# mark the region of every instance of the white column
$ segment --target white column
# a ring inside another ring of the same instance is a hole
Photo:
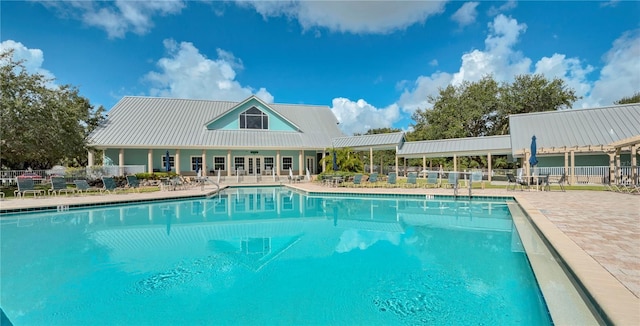
[[[428,169],[426,167],[426,157],[427,156],[423,155],[423,170],[424,170]],[[426,175],[425,176],[426,178]]]
[[[202,176],[205,176],[209,174],[207,174],[208,169],[206,161],[206,151],[204,148],[202,151],[202,167],[201,165]]]
[[[575,151],[571,150],[573,151],[570,151],[570,172],[571,176],[570,180],[572,185],[576,183],[575,168]]]
[[[91,167],[92,166],[94,165],[94,155],[93,151],[89,150],[91,151],[88,151],[88,162],[87,166]]]
[[[569,182],[568,178],[569,176],[569,169],[568,171],[569,165],[569,160],[568,156],[569,154],[566,150],[564,153],[564,172],[566,179],[567,177],[567,182]]]
[[[175,172],[178,174],[180,174],[181,169],[180,164],[180,150],[176,148],[174,161],[175,163]]]
[[[280,175],[281,165],[280,153],[280,150],[277,150],[276,155],[276,174],[279,178]]]
[[[231,150],[228,150],[227,153],[227,163],[226,161],[227,176],[232,176],[232,172],[231,157]]]
[[[303,176],[304,174],[305,169],[306,165],[304,161],[303,152],[303,150],[300,150],[299,155],[299,176]]]
[[[119,174],[120,176],[124,175],[124,150],[122,147],[119,151],[119,155],[118,159],[119,163]]]
[[[616,178],[615,176],[616,183],[618,183],[622,182],[621,177],[620,170],[621,172],[621,159],[620,155],[621,151],[621,148],[616,148],[616,154],[615,152],[616,158],[615,156],[616,164]]]
[[[453,171],[456,172],[457,172],[457,154],[454,154],[453,157]]]
[[[487,156],[488,172],[488,182],[490,183],[492,180],[492,156],[490,152],[489,152]]]
[[[373,149],[374,148],[370,147],[370,173],[373,173],[374,172],[373,161]]]
[[[148,151],[148,173],[153,173],[153,151],[154,150],[150,149]]]
[[[632,178],[632,182],[637,185],[639,184],[637,170],[637,154],[638,144],[636,144],[631,146],[631,167],[632,171],[631,174]]]
[[[398,174],[398,146],[396,146],[395,151],[395,165],[396,177]]]

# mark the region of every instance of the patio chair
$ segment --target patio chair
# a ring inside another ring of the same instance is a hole
[[[26,178],[16,177],[16,182],[18,189],[14,191],[14,196],[23,198],[26,194],[30,193],[34,195],[34,198],[40,195],[44,195],[44,191],[35,189],[35,185],[32,178]]]
[[[397,176],[396,172],[390,172],[388,175],[386,186],[389,187],[394,187],[396,186]]]
[[[135,175],[127,175],[126,178],[127,182],[127,186],[135,191],[140,192],[140,185],[139,181]]]
[[[554,183],[556,183],[560,186],[560,190],[565,191],[564,189],[564,185],[567,181],[567,175],[563,173],[559,180]],[[547,176],[547,183],[549,183],[549,179]],[[549,186],[549,190],[551,190],[551,186]]]
[[[428,172],[427,174],[427,178],[425,186],[425,188],[429,188],[431,187],[435,188],[439,187],[438,174],[438,172]]]
[[[368,179],[367,182],[367,187],[375,187],[378,181],[378,173],[376,172],[370,174]]]
[[[360,187],[362,184],[362,180],[363,174],[359,173],[357,174],[355,174],[352,181],[349,185],[349,186],[354,187]]]
[[[446,184],[443,184],[443,187],[446,187],[457,188],[458,184],[459,176],[457,172],[449,172],[448,175]]]
[[[76,185],[76,191],[81,194],[83,193],[86,194],[90,192],[101,192],[101,189],[99,188],[89,186],[88,182],[85,180],[74,180],[74,184]]]
[[[405,185],[405,187],[417,187],[417,172],[409,172],[407,176],[407,181]]]
[[[51,177],[51,184],[52,188],[48,190],[48,194],[58,195],[62,192],[66,192],[65,193],[67,196],[69,192],[74,193],[75,193],[75,189],[67,187],[66,181],[64,177]]]
[[[103,176],[102,178],[103,184],[103,188],[101,189],[101,193],[105,192],[112,193],[117,193],[117,190],[121,190],[123,188],[118,187],[113,177],[107,177]]]

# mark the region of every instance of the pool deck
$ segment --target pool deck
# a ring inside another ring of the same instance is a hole
[[[584,191],[574,190],[565,192],[509,191],[502,189],[473,189],[473,196],[509,196],[515,198],[562,257],[607,316],[609,322],[619,325],[640,325],[640,195],[625,194],[603,191]],[[46,198],[6,199],[0,201],[0,210],[25,209],[37,207],[56,207],[60,205],[90,204],[202,196],[217,189],[208,185],[203,191],[200,187],[186,190],[101,195],[44,197]],[[452,189],[396,188],[339,188],[323,186],[317,183],[303,182],[292,184],[283,184],[309,192],[354,192],[453,195]],[[465,188],[458,193],[462,196],[469,194]],[[238,185],[236,184],[224,184],[220,187]],[[241,186],[248,186],[252,184],[245,183]]]

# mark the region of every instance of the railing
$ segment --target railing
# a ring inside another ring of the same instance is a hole
[[[556,178],[566,175],[570,184],[610,184],[609,175],[610,170],[609,166],[575,166],[573,173],[573,179],[571,171],[565,171],[565,167],[534,167],[532,174],[547,174]],[[616,170],[614,183],[620,183],[633,184],[632,169],[630,166],[623,166]],[[517,175],[516,169],[492,169],[492,181],[506,181],[506,173],[513,173]],[[453,169],[445,168],[441,171],[437,168],[422,170],[422,167],[417,167],[413,166],[406,169],[409,172],[417,171],[421,177],[426,177],[426,171],[442,172],[447,173]],[[481,169],[458,169],[458,172],[467,172],[477,170],[481,170],[483,174],[483,180],[488,180],[488,169],[485,168]],[[636,182],[640,182],[640,166],[638,166],[636,172]],[[399,167],[399,177],[404,171],[405,167]],[[389,167],[389,170],[393,171],[395,167]]]
[[[16,186],[16,177],[25,177],[32,178],[35,183],[44,183],[49,182],[51,175],[64,176],[67,182],[71,183],[76,179],[99,179],[103,176],[122,176],[146,172],[144,165],[127,165],[123,166],[94,166],[83,168],[70,168],[63,170],[6,170],[0,171],[0,184],[3,186]]]

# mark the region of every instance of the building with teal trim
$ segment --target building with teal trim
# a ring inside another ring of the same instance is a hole
[[[297,175],[305,175],[307,168],[312,175],[322,171],[321,161],[334,138],[345,136],[339,129],[338,120],[327,106],[268,104],[256,97],[252,96],[240,102],[143,97],[124,97],[109,112],[105,123],[90,135],[90,144],[94,149],[103,151],[105,160],[120,166],[144,165],[147,172],[166,171],[168,163],[172,171],[185,175],[190,175],[202,171],[209,175],[231,176],[236,174],[247,175],[288,175],[290,170]],[[89,166],[94,165],[94,153],[89,152]]]

